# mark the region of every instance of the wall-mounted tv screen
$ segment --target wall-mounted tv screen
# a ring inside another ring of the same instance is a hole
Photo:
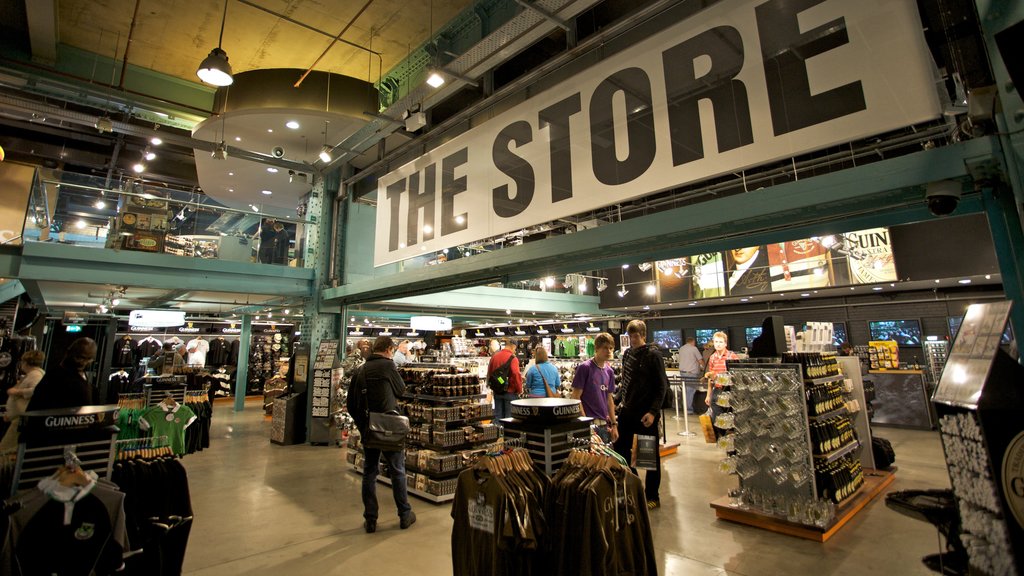
[[[662,349],[679,349],[682,345],[682,339],[681,332],[678,328],[674,330],[654,330],[652,333],[652,341]]]
[[[948,317],[948,325],[950,337],[951,341],[955,339],[963,320],[963,316],[958,316],[954,317]]]
[[[746,345],[748,348],[752,347],[753,342],[756,338],[760,336],[762,332],[762,326],[754,326],[752,327],[746,327],[744,330]]]
[[[878,340],[885,341],[889,340],[894,341],[901,346],[921,346],[923,340],[921,326],[919,320],[878,320],[880,321],[869,321],[869,329],[870,339],[874,341]]]
[[[722,329],[712,328],[710,329],[695,329],[694,334],[695,342],[698,347],[703,347],[704,344],[712,340],[715,333],[720,331],[728,333]]]
[[[963,320],[963,316],[958,316],[954,317],[948,317],[948,323],[951,342],[956,336],[957,332],[958,332]],[[1008,345],[1013,339],[1012,328],[1008,323],[1001,338],[1001,344]]]
[[[833,332],[834,330],[833,343],[837,350],[842,344],[844,342],[848,341],[848,339],[845,322],[833,322]]]

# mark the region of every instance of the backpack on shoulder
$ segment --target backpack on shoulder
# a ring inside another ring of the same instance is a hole
[[[493,393],[507,393],[510,382],[511,363],[516,356],[510,355],[509,359],[490,373],[487,378],[487,384]]]

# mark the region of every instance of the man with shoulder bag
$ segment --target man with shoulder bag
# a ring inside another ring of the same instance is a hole
[[[641,320],[633,320],[627,326],[630,348],[624,352],[622,362],[622,379],[618,423],[618,438],[613,444],[615,450],[629,462],[633,461],[633,438],[639,435],[658,438],[662,406],[669,387],[662,357],[657,346],[646,342],[646,324]],[[645,478],[645,493],[648,509],[660,508],[661,461],[657,446],[654,447],[654,469],[648,469]]]
[[[392,359],[396,347],[391,337],[381,336],[373,342],[371,353],[364,364],[357,369],[353,376],[347,401],[347,408],[361,434],[365,459],[363,464],[362,497],[364,508],[364,528],[367,533],[375,533],[378,514],[378,502],[376,496],[376,480],[381,456],[385,457],[391,472],[392,490],[398,513],[401,529],[407,529],[417,520],[408,499],[405,465],[404,436],[408,431],[408,420],[398,415],[397,399],[404,394],[405,385]],[[387,438],[396,435],[402,437],[399,443]]]

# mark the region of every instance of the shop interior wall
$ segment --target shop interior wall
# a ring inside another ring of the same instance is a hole
[[[963,315],[968,305],[1004,297],[1000,288],[981,288],[947,295],[938,295],[931,291],[906,292],[882,296],[875,295],[854,297],[817,299],[812,301],[774,302],[770,310],[759,306],[756,311],[749,306],[726,306],[700,310],[678,317],[669,317],[673,312],[665,313],[667,317],[646,319],[648,332],[663,329],[682,329],[684,337],[693,336],[696,329],[722,328],[728,331],[731,349],[738,350],[744,346],[744,327],[759,326],[767,315],[781,315],[785,324],[799,327],[810,321],[845,322],[849,341],[855,345],[865,345],[869,342],[868,321],[876,320],[920,319],[924,335],[948,336],[948,317]],[[901,361],[924,363],[923,349],[919,347],[901,348]]]

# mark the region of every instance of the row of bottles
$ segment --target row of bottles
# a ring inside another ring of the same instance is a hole
[[[788,353],[784,355],[783,361],[787,363],[799,363],[802,367],[802,374],[805,379],[815,379],[840,375],[840,370],[837,355],[833,352],[801,352],[799,353]]]
[[[823,455],[844,447],[855,439],[853,426],[846,414],[810,423],[810,432],[814,454]]]
[[[859,458],[846,457],[834,462],[817,465],[815,469],[816,484],[819,497],[831,500],[838,503],[855,493],[864,481],[864,472]]]
[[[807,384],[805,388],[805,393],[809,416],[816,416],[830,412],[844,406],[846,402],[842,382],[838,381],[827,382],[819,384]]]

